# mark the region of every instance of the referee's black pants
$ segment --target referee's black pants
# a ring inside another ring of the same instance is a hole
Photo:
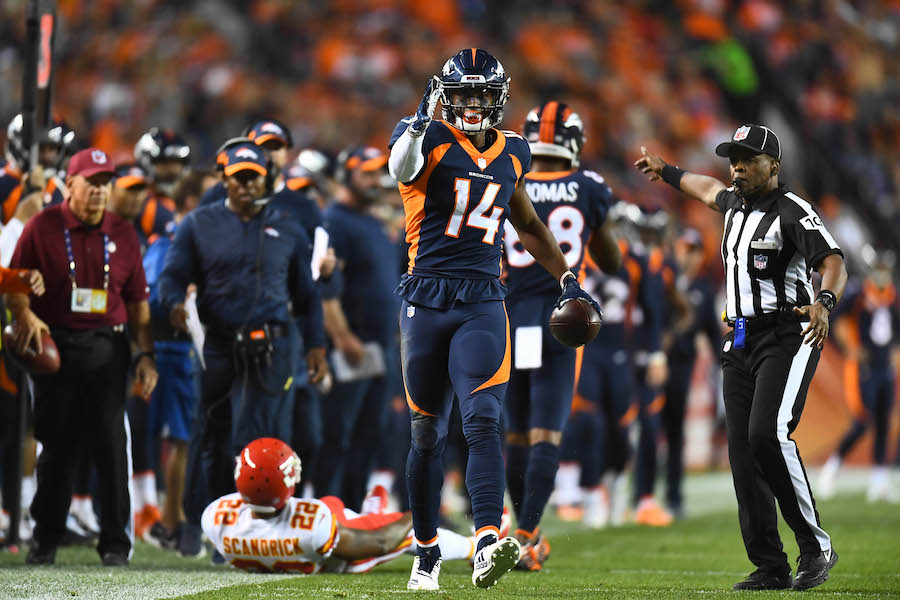
[[[789,313],[781,313],[769,320],[769,326],[748,331],[745,348],[733,348],[733,331],[727,335],[722,354],[723,378],[729,453],[738,505],[741,530],[748,558],[762,571],[781,574],[791,571],[778,534],[775,502],[777,498],[784,519],[793,530],[801,553],[827,551],[832,541],[821,527],[809,484],[796,444],[790,437],[799,421],[808,388],[820,356],[820,350],[803,343],[800,322]]]
[[[81,447],[96,466],[98,478],[101,530],[98,547],[99,554],[113,553],[130,555],[133,543],[129,488],[130,462],[125,416],[126,382],[130,361],[128,336],[122,331],[100,329],[87,332],[52,331],[61,355],[61,370],[53,375],[35,377],[35,437],[44,445],[37,463],[37,490],[30,510],[35,522],[34,539],[40,547],[53,548],[61,543],[66,530],[66,520],[73,490],[73,481]]]

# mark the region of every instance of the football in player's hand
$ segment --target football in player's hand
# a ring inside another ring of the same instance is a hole
[[[598,333],[601,326],[602,320],[596,310],[586,299],[576,298],[565,302],[559,307],[554,309],[550,317],[550,331],[559,342],[570,347],[577,348],[593,340]]]
[[[16,351],[15,337],[17,324],[13,323],[4,328],[2,336],[3,347],[9,351],[30,373],[40,375],[56,373],[60,367],[60,357],[57,346],[50,335],[46,332],[42,337],[42,352],[37,353],[34,342],[22,354]]]

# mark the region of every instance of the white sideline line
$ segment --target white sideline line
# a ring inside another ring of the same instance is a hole
[[[679,570],[675,569],[671,570],[643,569],[612,569],[607,572],[614,574],[650,574],[673,575],[706,576],[745,576],[747,572],[712,571],[714,570]],[[848,573],[840,570],[839,575],[842,577],[861,578],[870,577],[870,575],[859,573]],[[887,575],[900,578],[900,574]]]

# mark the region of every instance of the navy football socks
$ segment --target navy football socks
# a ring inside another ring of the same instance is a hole
[[[489,534],[491,535],[486,535],[480,538],[477,543],[476,553],[485,547],[498,541],[497,535]]]
[[[419,567],[422,571],[431,572],[435,564],[441,557],[441,553],[439,545],[436,543],[432,546],[427,547],[417,546],[416,553],[420,560]]]
[[[556,473],[558,468],[560,452],[559,447],[548,442],[541,442],[531,447],[525,479],[525,496],[518,524],[519,529],[532,532],[539,524],[545,508],[554,487]]]
[[[442,487],[444,475],[441,452],[443,444],[437,449],[426,451],[421,450],[413,443],[410,449],[407,462],[407,471],[410,506],[413,518],[413,523],[416,539],[426,545],[437,536],[437,531]]]
[[[495,419],[472,417],[462,425],[469,448],[469,456],[466,474],[466,484],[471,500],[471,504],[476,531],[486,527],[497,528],[500,524],[503,507],[504,483],[504,467],[502,454],[499,422]]]
[[[529,446],[519,445],[507,444],[506,449],[506,474],[507,488],[510,494],[512,500],[514,513],[518,522],[521,517],[521,511],[525,494],[525,475],[528,464]]]

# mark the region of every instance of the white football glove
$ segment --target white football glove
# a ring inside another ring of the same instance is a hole
[[[440,81],[437,77],[433,77],[427,84],[423,97],[412,120],[408,126],[408,130],[411,135],[418,137],[424,134],[432,119],[432,116],[441,93],[441,85]]]

